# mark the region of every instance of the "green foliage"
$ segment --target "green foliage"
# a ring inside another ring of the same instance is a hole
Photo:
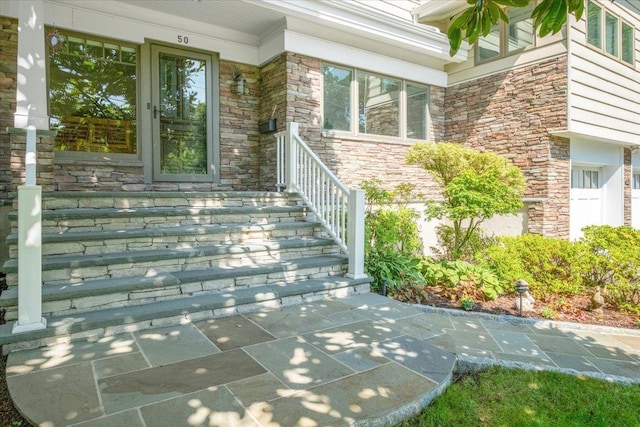
[[[497,276],[491,271],[483,266],[477,265],[461,260],[456,260],[450,261],[442,259],[438,261],[430,260],[426,260],[421,263],[422,272],[427,282],[431,286],[441,286],[444,290],[443,294],[454,300],[461,300],[465,298],[488,300],[497,298],[503,291]]]
[[[471,6],[450,17],[452,21],[447,31],[450,44],[450,56],[454,56],[460,48],[462,40],[465,39],[471,44],[475,43],[480,36],[486,37],[491,32],[491,27],[500,21],[509,22],[508,16],[503,12],[503,7],[527,7],[532,0],[467,0]],[[541,38],[550,33],[555,34],[560,31],[566,22],[567,15],[573,13],[578,21],[584,12],[584,0],[541,0],[530,14]]]
[[[483,265],[495,272],[503,285],[510,292],[514,290],[514,284],[517,279],[524,279],[530,284],[530,292],[539,300],[548,301],[551,297],[563,295],[573,296],[586,289],[584,282],[580,272],[585,261],[583,249],[566,240],[530,234],[520,236],[500,237],[498,243],[489,247],[477,256]]]
[[[400,293],[403,288],[424,286],[425,281],[419,268],[420,259],[416,258],[412,258],[398,251],[380,251],[373,248],[368,248],[365,258],[365,270],[374,280],[371,284],[371,289],[382,294],[383,286],[383,281],[386,281],[387,291],[390,296]]]
[[[470,311],[474,308],[475,302],[473,298],[466,296],[467,297],[463,297],[460,301],[460,307],[466,311]]]
[[[541,316],[546,319],[551,320],[555,320],[559,318],[558,314],[553,308],[549,306],[545,306],[541,311]]]
[[[496,215],[515,214],[521,209],[525,183],[523,173],[505,158],[491,152],[481,152],[453,143],[418,143],[409,148],[406,158],[408,163],[418,165],[425,169],[442,188],[444,202],[431,201],[426,204],[427,219],[445,219],[451,222],[451,226],[442,227],[440,233],[441,243],[448,245],[446,249],[452,259],[459,259],[468,248],[470,241],[475,240],[480,232],[479,225],[484,221]]]
[[[590,226],[584,229],[584,237],[578,241],[570,242],[566,240],[529,234],[515,237],[503,237],[475,256],[482,264],[496,273],[501,283],[510,291],[516,279],[523,279],[530,283],[530,292],[538,299],[548,302],[564,296],[573,296],[600,285],[604,297],[611,306],[640,314],[640,231],[630,227]]]
[[[604,296],[607,301],[615,307],[620,307],[640,314],[640,231],[626,226],[617,227],[605,226],[590,226],[583,229],[584,237],[577,243],[583,246],[588,257],[588,261],[583,272],[586,281],[593,286],[600,286],[605,289]]]
[[[413,196],[413,186],[406,184],[402,184],[391,190],[382,189],[380,180],[370,180],[362,183],[362,187],[365,191],[367,206],[365,222],[365,268],[368,274],[375,279],[371,287],[379,292],[382,290],[383,279],[387,281],[387,290],[391,296],[401,293],[403,288],[413,288],[423,286],[425,282],[418,267],[422,250],[422,243],[416,221],[418,217],[417,213],[406,205]]]
[[[416,221],[419,215],[406,205],[413,195],[413,186],[406,184],[401,184],[393,190],[381,189],[379,180],[370,180],[362,182],[362,187],[365,191],[367,207],[365,225],[365,240],[366,250],[373,249],[378,253],[387,252],[399,252],[409,257],[419,256],[422,252],[422,243]]]

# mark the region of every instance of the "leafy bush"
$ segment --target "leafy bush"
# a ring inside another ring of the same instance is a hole
[[[451,233],[444,229],[441,234],[448,238],[444,240],[449,246],[448,250],[451,259],[460,259],[470,240],[479,233],[479,225],[484,221],[496,215],[515,214],[523,207],[522,198],[525,186],[524,176],[519,168],[511,164],[507,159],[489,151],[482,152],[454,143],[418,143],[408,149],[406,159],[407,163],[421,166],[441,186],[444,202],[431,201],[426,204],[427,219],[445,219],[451,222]]]
[[[412,258],[398,251],[379,251],[370,247],[366,254],[365,261],[365,268],[367,272],[374,280],[371,284],[372,289],[378,293],[382,293],[383,287],[383,281],[386,281],[387,291],[391,297],[399,293],[403,287],[419,287],[424,286],[426,282],[419,269],[420,259],[416,258]]]
[[[538,299],[547,301],[554,296],[564,295],[569,296],[577,295],[586,289],[582,273],[585,263],[590,262],[585,257],[585,252],[583,248],[566,240],[530,234],[520,236],[500,237],[497,243],[487,248],[480,254],[476,258],[481,264],[495,272],[503,286],[511,293],[514,289],[515,280],[524,279],[530,284],[530,292]]]
[[[449,261],[443,259],[439,261],[425,260],[421,265],[423,274],[428,284],[432,286],[441,286],[444,291],[444,295],[453,300],[462,300],[466,298],[487,300],[497,298],[502,291],[498,278],[493,272],[479,265],[475,265],[465,261],[459,260]]]
[[[378,251],[398,251],[408,256],[419,256],[422,252],[422,243],[417,224],[418,213],[406,206],[413,193],[413,186],[409,184],[400,184],[393,190],[385,190],[380,188],[380,181],[375,179],[362,182],[362,187],[365,191],[367,207],[365,223],[365,238],[366,250],[373,248]]]
[[[623,308],[640,314],[640,231],[626,226],[617,227],[605,226],[590,226],[583,229],[584,237],[577,243],[582,245],[588,254],[589,261],[583,273],[587,282],[594,286],[600,286],[605,289],[604,296],[607,301],[615,307]]]
[[[389,296],[396,296],[402,293],[405,288],[412,294],[419,294],[414,289],[424,286],[425,282],[418,267],[422,250],[422,243],[416,221],[419,215],[413,210],[406,206],[413,193],[413,186],[406,184],[401,184],[393,190],[386,190],[381,188],[379,179],[362,182],[362,187],[365,191],[367,202],[367,208],[365,222],[365,268],[368,274],[373,278],[372,289],[382,293],[383,281],[386,280]]]
[[[458,245],[456,250],[455,233],[455,229],[451,226],[442,224],[436,227],[436,234],[438,238],[439,247],[433,247],[431,248],[434,253],[446,259],[459,259],[473,261],[475,254],[490,246],[496,242],[496,238],[483,235],[482,229],[478,227],[474,231],[470,233],[467,240],[464,244]]]

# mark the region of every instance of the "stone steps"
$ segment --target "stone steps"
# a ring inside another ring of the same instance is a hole
[[[68,283],[42,286],[42,310],[44,316],[74,314],[99,309],[126,306],[215,292],[226,292],[243,288],[292,283],[298,281],[333,276],[343,276],[348,260],[343,255],[331,255],[300,258],[251,266],[209,268],[203,269],[167,272],[144,276],[132,276],[92,280],[76,283]],[[17,319],[18,287],[12,287],[0,294],[0,305],[9,308],[5,314],[5,319],[9,321]]]
[[[52,316],[47,319],[47,328],[18,334],[11,334],[12,323],[0,325],[0,344],[4,354],[21,349],[33,348],[90,337],[98,338],[128,331],[142,330],[158,326],[175,324],[254,311],[265,308],[273,309],[332,297],[343,297],[351,294],[369,292],[370,278],[352,279],[335,276],[301,281],[290,284],[277,284],[183,297],[183,298],[150,303],[97,310],[91,312]]]
[[[85,229],[78,231],[68,231],[57,233],[42,233],[42,252],[44,256],[65,255],[98,255],[117,252],[156,249],[179,248],[190,248],[204,245],[225,244],[233,242],[251,242],[283,238],[308,237],[321,233],[319,224],[314,222],[293,221],[261,224],[211,224],[180,226],[170,226],[143,228],[122,228],[110,230]],[[12,255],[17,256],[17,234],[9,234],[7,241]]]
[[[72,323],[81,323],[89,316],[96,319],[108,312],[113,315],[123,309],[127,314],[115,324],[124,324],[139,317],[131,313],[138,310],[157,320],[176,313],[165,313],[163,307],[181,307],[182,314],[194,312],[184,307],[199,307],[201,298],[213,307],[209,311],[267,301],[271,304],[285,304],[281,298],[306,295],[317,297],[334,289],[350,292],[368,290],[368,280],[351,281],[345,278],[348,261],[318,223],[307,218],[307,210],[296,195],[260,192],[166,193],[55,192],[43,194],[42,275],[42,314],[49,319],[74,319]],[[7,240],[12,256],[3,266],[9,288],[0,294],[0,315],[10,324],[18,317],[17,214],[9,215],[15,229]],[[231,294],[245,298],[234,302],[223,296]],[[42,336],[52,337],[59,334],[48,329]],[[273,297],[260,296],[267,288]],[[20,341],[4,337],[12,343]],[[94,329],[94,324],[82,328]]]

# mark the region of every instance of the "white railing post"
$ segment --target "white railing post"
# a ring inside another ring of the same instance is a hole
[[[297,144],[294,136],[298,136],[298,123],[292,122],[288,122],[286,125],[285,158],[286,166],[285,165],[286,187],[286,192],[297,192],[296,188],[298,184],[297,179],[298,158],[297,151]]]
[[[32,106],[29,110],[29,114],[26,137],[25,174],[25,184],[18,187],[18,320],[13,324],[12,333],[19,333],[42,329],[46,328],[46,319],[42,317],[42,241],[41,237],[42,195],[41,187],[36,185],[36,111]]]
[[[364,223],[365,217],[365,191],[358,189],[350,189],[349,195],[348,206],[347,235],[347,243],[349,260],[347,276],[356,279],[366,277],[364,269],[364,251],[365,229]]]

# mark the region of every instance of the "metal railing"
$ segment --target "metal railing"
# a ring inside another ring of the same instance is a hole
[[[364,191],[346,188],[339,180],[299,136],[297,123],[287,123],[287,130],[276,134],[277,180],[277,189],[298,193],[302,199],[328,233],[349,257],[349,267],[348,276],[353,277],[364,277]]]

